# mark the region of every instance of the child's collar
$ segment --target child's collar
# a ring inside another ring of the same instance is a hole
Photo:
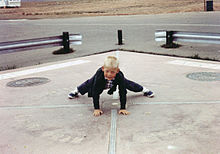
[[[110,81],[114,81],[116,79],[114,78],[111,80],[109,80],[105,77],[106,80]]]

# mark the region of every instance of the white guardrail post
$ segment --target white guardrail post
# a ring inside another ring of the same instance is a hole
[[[48,37],[31,39],[15,41],[5,42],[0,42],[0,54],[8,53],[13,52],[28,50],[44,48],[58,46],[63,46],[64,50],[68,53],[70,49],[70,45],[81,45],[82,43],[82,35],[78,34],[70,34],[67,32],[63,32],[63,35],[57,36]]]
[[[220,33],[216,33],[202,32],[196,32],[178,31],[173,31],[157,30],[155,33],[155,41],[166,41],[166,45],[170,45],[171,44],[175,41],[176,42],[186,42],[199,43],[216,44],[220,44]]]

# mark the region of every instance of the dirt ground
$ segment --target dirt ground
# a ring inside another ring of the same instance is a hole
[[[158,1],[152,0],[69,0],[65,1],[55,1],[33,2],[22,2],[20,8],[0,8],[0,20],[5,19],[29,19],[52,18],[74,17],[78,16],[98,16],[121,15],[127,15],[150,14],[172,13],[179,12],[187,12],[204,11],[204,0],[156,0]],[[214,11],[220,11],[220,0],[214,0]]]

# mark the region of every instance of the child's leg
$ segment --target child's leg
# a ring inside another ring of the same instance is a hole
[[[90,84],[89,86],[90,83],[88,79],[87,81],[86,81],[79,86],[77,88],[78,92],[82,95],[83,95],[89,91]]]
[[[142,86],[137,83],[134,82],[129,80],[125,79],[126,89],[127,89],[134,92],[143,92],[144,96],[151,97],[155,96],[154,95],[154,93],[145,87]]]
[[[143,86],[139,85],[139,84],[129,80],[125,79],[125,81],[126,89],[127,89],[134,92],[139,92],[143,91]]]
[[[72,91],[71,92],[68,96],[70,99],[78,97],[78,93],[81,93],[79,94],[83,95],[88,92],[89,88],[89,80],[86,81],[79,86],[77,87]]]

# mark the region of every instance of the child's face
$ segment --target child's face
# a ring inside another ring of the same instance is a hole
[[[104,77],[108,80],[113,80],[111,79],[115,78],[116,74],[120,71],[119,70],[118,68],[112,68],[104,67],[103,65],[102,70],[104,73]]]

